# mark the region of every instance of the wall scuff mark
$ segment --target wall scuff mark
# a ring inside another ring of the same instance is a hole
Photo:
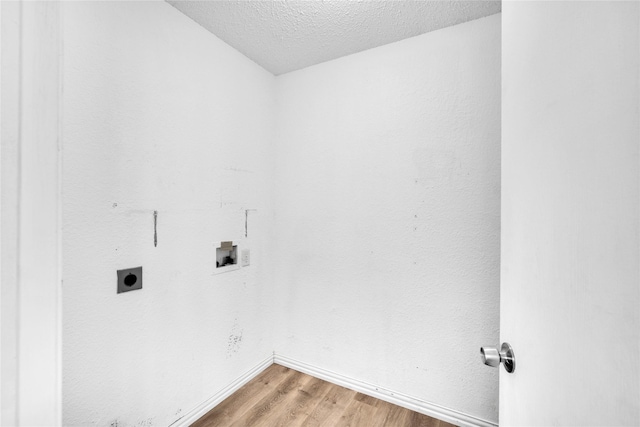
[[[243,337],[243,330],[239,326],[237,317],[233,325],[231,333],[228,338],[227,357],[230,357],[239,352]]]

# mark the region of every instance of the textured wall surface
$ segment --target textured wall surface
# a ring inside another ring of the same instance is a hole
[[[278,116],[276,167],[276,241],[275,278],[278,306],[276,352],[331,371],[497,423],[498,372],[479,363],[479,346],[499,342],[500,154],[500,15],[494,15],[283,75],[277,78]]]
[[[64,425],[167,426],[272,354],[271,296],[264,256],[271,239],[266,224],[270,222],[274,115],[274,77],[164,2],[65,2],[64,7],[64,187],[63,194],[64,308],[63,371]],[[252,250],[251,267],[214,276],[215,249],[221,240],[232,240]],[[116,269],[143,266],[143,290],[116,295]],[[153,247],[153,210],[158,210],[158,247]],[[258,209],[249,214],[249,239],[244,239],[245,209]]]
[[[507,2],[503,18],[503,180],[502,299],[501,336],[513,345],[520,365],[515,375],[500,376],[500,421],[506,425],[636,426],[640,424],[640,269],[639,237],[640,119],[640,4],[636,2]],[[570,363],[539,363],[548,357],[550,349],[559,349],[573,356]]]
[[[285,356],[491,421],[497,419],[497,372],[478,362],[478,346],[498,341],[500,16],[493,16],[396,43],[276,78],[163,2],[64,3],[64,163],[63,167],[64,339],[64,425],[168,425],[276,351]],[[251,267],[214,275],[215,247],[224,239],[252,249]],[[116,269],[144,266],[143,290],[116,295]],[[153,211],[158,210],[158,247],[153,246]],[[258,209],[249,213],[249,238],[244,238],[245,209]]]
[[[278,75],[410,37],[498,13],[501,9],[501,2],[492,0],[475,1],[447,0],[429,1],[425,0],[361,1],[326,0],[320,1],[293,0],[283,1],[248,1],[242,0],[208,1],[167,0],[178,9],[220,38],[274,74]]]

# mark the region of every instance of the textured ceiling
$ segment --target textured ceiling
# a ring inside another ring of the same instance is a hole
[[[278,75],[371,48],[497,13],[501,11],[501,2],[480,0],[470,1],[448,0],[429,1],[425,0],[218,0],[201,1],[180,0],[166,0],[172,5],[199,24],[273,74]]]

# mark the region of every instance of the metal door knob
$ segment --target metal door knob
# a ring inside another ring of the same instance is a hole
[[[515,369],[515,355],[511,346],[507,343],[503,343],[499,351],[496,347],[481,347],[480,351],[482,356],[483,363],[489,366],[496,367],[502,363],[508,373],[513,373]]]

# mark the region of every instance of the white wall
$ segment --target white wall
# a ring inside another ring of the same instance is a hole
[[[64,425],[168,425],[275,352],[279,354],[493,422],[497,421],[497,372],[479,364],[478,346],[498,342],[498,304],[500,163],[500,16],[491,16],[275,78],[163,2],[64,3],[64,156],[63,179],[64,329]],[[251,267],[214,276],[215,248],[224,239],[252,249]],[[144,265],[144,290],[116,295],[116,269]],[[159,210],[158,247],[153,247],[153,210]],[[244,238],[244,209],[258,209],[249,214],[249,239]]]
[[[271,291],[264,256],[273,241],[266,226],[271,218],[274,111],[274,77],[220,41],[165,2],[64,2],[64,188],[63,192],[64,256],[64,425],[102,425],[135,426],[168,425],[272,354]],[[215,249],[221,240],[232,240],[252,250],[251,267],[214,276]],[[116,269],[143,266],[143,290],[116,295]],[[153,210],[158,210],[158,247],[153,246]],[[258,209],[249,215],[249,239],[244,239],[244,209]]]
[[[497,422],[498,372],[480,364],[479,346],[498,343],[499,313],[500,161],[500,15],[494,15],[280,76],[277,80],[278,116],[276,167],[276,241],[275,276],[278,306],[276,353],[352,378],[400,392],[492,422]]]
[[[640,425],[640,255],[639,251],[640,39],[640,4],[636,2],[505,2],[503,10],[503,159],[501,335],[514,346],[518,363],[515,375],[500,375],[500,422],[505,425]]]

